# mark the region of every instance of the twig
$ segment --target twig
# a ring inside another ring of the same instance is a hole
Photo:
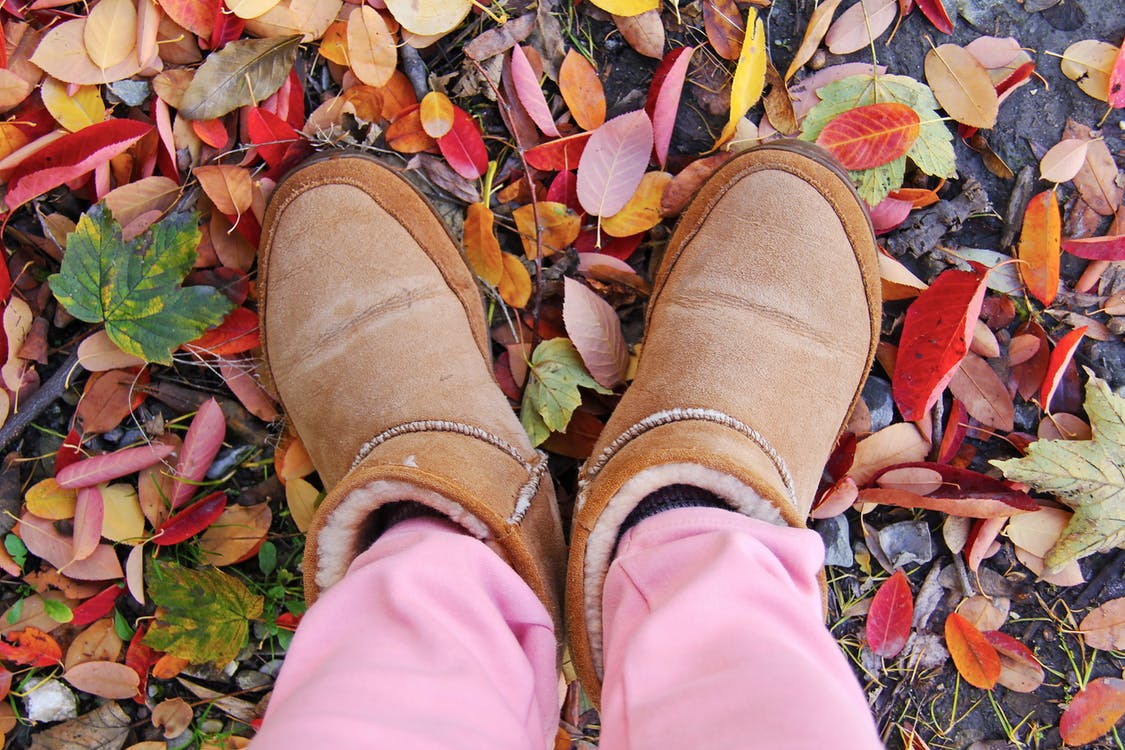
[[[75,350],[47,381],[29,398],[22,404],[22,408],[13,415],[0,430],[0,453],[4,450],[33,422],[41,415],[43,411],[64,393],[75,370],[79,368],[77,350]]]

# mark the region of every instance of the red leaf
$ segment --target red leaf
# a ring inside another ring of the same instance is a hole
[[[895,489],[870,488],[859,491],[858,503],[873,503],[898,507],[932,510],[959,517],[978,518],[1006,518],[1025,511],[996,498],[981,497],[953,498],[933,496],[923,496],[906,490]]]
[[[226,357],[255,349],[260,345],[259,323],[257,314],[243,307],[237,307],[232,310],[220,325],[207,331],[197,339],[184,345],[186,350],[199,355],[214,357]]]
[[[9,188],[4,200],[8,210],[13,210],[45,192],[85,175],[124,151],[153,130],[152,126],[137,121],[122,119],[110,119],[59,138],[23,160],[9,179]]]
[[[211,50],[216,50],[228,43],[240,38],[246,25],[246,20],[228,11],[223,3],[216,3],[215,8],[215,15],[209,45]]]
[[[902,224],[909,215],[914,206],[913,202],[889,196],[882,201],[868,210],[877,235],[881,235],[893,230]]]
[[[192,129],[202,142],[214,148],[221,149],[225,147],[230,137],[224,124],[222,118],[216,119],[191,121]]]
[[[217,13],[221,12],[222,6],[221,0],[159,0],[159,4],[173,21],[200,37],[210,39],[214,29],[214,23]]]
[[[73,618],[69,624],[74,627],[82,627],[106,616],[112,611],[116,601],[124,592],[125,588],[119,584],[113,584],[84,602],[73,610]]]
[[[999,631],[988,631],[983,633],[986,640],[996,649],[1001,661],[1001,672],[997,682],[1005,687],[1016,692],[1031,693],[1042,684],[1045,676],[1042,666],[1029,648],[1011,636]]]
[[[894,469],[913,468],[928,469],[941,475],[942,485],[928,494],[932,497],[937,498],[994,500],[1019,510],[1034,511],[1039,509],[1039,504],[1027,493],[1013,489],[1003,481],[978,472],[941,463],[923,462],[910,462],[897,464],[881,471],[872,478],[875,483],[881,476]]]
[[[125,657],[125,664],[136,672],[139,678],[138,692],[133,701],[143,705],[146,698],[145,691],[149,672],[158,657],[156,652],[150,647],[143,643],[143,639],[147,633],[147,624],[143,624],[136,629],[127,649]]]
[[[967,435],[968,427],[967,412],[963,404],[958,399],[953,399],[952,404],[942,437],[938,453],[938,463],[949,464],[957,454]]]
[[[1067,745],[1083,745],[1092,742],[1111,730],[1125,713],[1125,680],[1106,677],[1092,680],[1074,697],[1060,719],[1059,728],[1062,739]]]
[[[593,230],[583,230],[573,245],[578,253],[597,253],[610,256],[619,260],[627,260],[637,249],[645,233],[640,233],[626,237],[614,238],[601,237],[602,243],[601,247],[597,246],[597,232]]]
[[[1070,239],[1063,241],[1062,248],[1073,255],[1086,259],[1095,260],[1118,261],[1125,260],[1125,235],[1115,235],[1115,236],[1075,239]]]
[[[276,167],[282,163],[289,148],[300,140],[301,135],[287,122],[273,113],[259,107],[250,108],[247,117],[247,129],[250,140],[256,147],[258,152],[270,167]]]
[[[119,450],[111,453],[82,460],[68,466],[58,473],[56,479],[60,487],[73,489],[92,486],[131,474],[153,465],[165,458],[174,451],[174,446],[156,443],[143,446]]]
[[[577,169],[582,154],[592,134],[591,132],[583,132],[574,135],[541,144],[526,151],[525,158],[530,167],[544,171],[567,171]]]
[[[579,214],[583,213],[577,198],[576,175],[570,171],[560,171],[555,176],[547,190],[546,201],[562,204]]]
[[[670,51],[663,59],[655,71],[648,92],[645,109],[652,121],[654,133],[654,149],[657,161],[663,169],[666,165],[668,152],[688,67],[694,51],[695,47],[682,47]],[[711,4],[705,2],[705,9]]]
[[[1125,41],[1119,49],[1113,68],[1109,76],[1108,99],[1109,105],[1114,108],[1120,108],[1125,107]]]
[[[555,124],[545,97],[539,83],[538,77],[521,46],[517,44],[512,49],[510,66],[512,82],[520,102],[530,117],[544,134],[553,137],[558,137],[560,134]]]
[[[1050,411],[1050,401],[1063,378],[1065,370],[1089,326],[1083,326],[1069,332],[1061,338],[1050,354],[1046,375],[1040,388],[1040,407],[1046,411]]]
[[[56,476],[60,472],[68,466],[82,459],[84,454],[81,449],[82,443],[82,438],[76,429],[71,429],[68,433],[62,444],[56,454],[54,466],[54,472]]]
[[[221,408],[215,398],[210,398],[201,405],[194,418],[184,439],[176,471],[176,480],[173,484],[169,501],[171,508],[177,508],[189,500],[210,467],[222,445],[226,429],[226,420]]]
[[[905,419],[912,421],[922,419],[939,397],[968,351],[968,342],[979,315],[986,288],[985,281],[987,273],[949,270],[942,273],[911,305],[907,312],[897,356],[892,385],[894,399]]]
[[[179,543],[206,529],[221,515],[226,506],[227,498],[223,493],[216,492],[196,502],[170,518],[158,529],[152,540],[157,546],[167,546]]]
[[[946,10],[942,0],[916,0],[916,4],[925,16],[932,24],[936,29],[946,34],[951,34],[953,30],[953,24]]]
[[[914,144],[919,135],[920,121],[917,113],[912,107],[896,102],[887,102],[859,107],[846,111],[829,122],[815,141],[830,152],[846,169],[866,169],[884,165],[906,154]]]
[[[995,89],[998,96],[1002,96],[1017,85],[1028,79],[1034,72],[1036,68],[1034,61],[1023,64],[995,86]]]
[[[888,658],[896,656],[905,645],[910,633],[913,614],[913,600],[909,583],[902,570],[897,570],[894,575],[882,584],[873,598],[866,622],[866,637],[872,651],[877,655]]]
[[[454,119],[452,129],[436,141],[442,154],[450,165],[458,174],[467,179],[477,179],[485,173],[488,163],[488,154],[477,123],[460,107],[454,106]]]
[[[6,641],[0,641],[0,658],[33,667],[46,667],[58,665],[62,658],[62,650],[54,638],[37,628],[30,626],[21,631],[8,633],[4,637]]]
[[[577,188],[579,200],[585,210],[593,216],[613,216],[623,208],[636,191],[646,169],[653,146],[653,132],[651,120],[644,111],[634,111],[610,119],[593,133],[579,163],[577,179]]]
[[[973,625],[960,615],[954,612],[947,617],[945,624],[945,640],[958,672],[970,684],[983,689],[990,689],[996,685],[1001,669],[1000,659],[995,649]]]

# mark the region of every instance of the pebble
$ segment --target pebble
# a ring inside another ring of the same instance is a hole
[[[825,564],[830,566],[851,567],[854,563],[854,556],[850,544],[850,531],[846,520],[843,515],[817,521],[814,528],[823,540],[825,548]]]
[[[862,391],[862,396],[870,412],[871,418],[871,429],[874,433],[892,423],[894,415],[894,407],[890,383],[884,379],[876,376],[868,377]]]
[[[921,521],[904,521],[887,526],[878,531],[878,541],[885,556],[894,568],[929,562],[933,556],[933,544],[929,525]]]
[[[273,681],[272,677],[259,671],[251,670],[241,670],[235,674],[235,681],[239,688],[243,690],[253,690],[270,685]]]

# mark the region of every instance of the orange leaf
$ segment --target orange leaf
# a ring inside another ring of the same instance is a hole
[[[1111,730],[1125,713],[1125,680],[1106,677],[1090,681],[1073,699],[1061,717],[1059,728],[1062,739],[1069,745],[1082,745],[1092,742]]]
[[[453,126],[454,114],[454,106],[449,97],[440,92],[432,91],[425,95],[420,104],[420,115],[423,128],[428,135],[434,138],[440,138],[450,131]]]
[[[728,60],[738,60],[745,36],[745,28],[742,23],[741,13],[734,0],[703,0],[702,7],[705,29],[709,41],[719,56]]]
[[[478,276],[487,283],[493,285],[499,284],[503,274],[503,264],[500,247],[494,229],[494,215],[490,208],[479,202],[468,205],[464,223],[463,246],[469,265]]]
[[[336,21],[329,26],[321,38],[319,48],[319,54],[329,60],[340,65],[348,66],[347,29],[347,21]]]
[[[585,130],[591,131],[599,127],[606,119],[606,101],[603,87],[595,69],[585,57],[572,48],[568,53],[561,66],[558,81],[561,93],[576,123]]]
[[[423,129],[419,105],[414,105],[400,111],[397,117],[384,133],[388,145],[393,149],[402,153],[416,153],[435,149],[437,144]]]
[[[365,5],[352,12],[347,21],[347,44],[349,63],[357,78],[364,83],[374,86],[382,86],[388,83],[397,65],[397,49],[386,23],[381,15],[371,7]]]
[[[628,237],[646,231],[657,225],[662,219],[661,203],[664,193],[673,176],[666,172],[655,171],[644,174],[636,191],[623,208],[617,213],[602,220],[602,231],[613,237]]]
[[[858,170],[872,168],[886,164],[906,154],[918,138],[920,127],[920,118],[912,107],[896,102],[889,102],[859,107],[846,111],[827,124],[818,137],[816,142],[828,150],[845,168]]]
[[[1061,220],[1057,199],[1054,190],[1047,190],[1033,197],[1029,202],[1025,213],[1018,246],[1019,272],[1028,293],[1045,305],[1050,305],[1057,295],[1060,277]]]
[[[954,612],[947,617],[945,624],[945,637],[947,646],[958,672],[970,684],[983,689],[990,689],[996,685],[1001,669],[1001,663],[997,651],[987,640],[980,631],[960,615]]]
[[[208,330],[197,339],[184,345],[185,349],[200,356],[225,357],[254,349],[260,345],[260,337],[257,314],[244,307],[235,307],[219,326]]]
[[[221,213],[231,216],[238,216],[250,209],[253,195],[253,188],[249,171],[245,168],[228,165],[214,165],[194,168],[193,172],[207,196]]]
[[[418,104],[418,99],[409,80],[401,71],[395,70],[390,79],[380,90],[383,96],[382,119],[390,121],[396,119],[401,111],[407,108]]]
[[[155,679],[169,680],[180,674],[191,663],[188,660],[166,653],[159,658],[153,666],[152,675]]]
[[[502,253],[501,258],[503,270],[502,276],[498,285],[498,290],[503,300],[513,307],[522,308],[527,304],[531,293],[531,281],[529,273],[516,256],[508,253]]]
[[[37,628],[30,626],[21,631],[9,633],[5,636],[10,642],[0,640],[0,658],[33,667],[45,667],[57,665],[62,660],[62,650],[54,638]]]
[[[536,224],[535,206],[530,204],[514,209],[512,215],[524,246],[526,256],[530,259],[535,259],[537,252],[536,234],[538,230],[544,255],[549,256],[564,250],[574,242],[578,235],[581,227],[580,217],[564,204],[547,201],[539,201],[537,205],[538,213],[538,228]]]

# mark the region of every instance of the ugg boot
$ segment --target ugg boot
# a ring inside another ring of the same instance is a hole
[[[875,241],[870,222],[850,183],[824,152],[807,144],[784,142],[740,154],[708,180],[683,214],[666,251],[648,308],[645,337],[635,378],[600,437],[580,477],[568,572],[567,615],[573,661],[584,686],[597,703],[602,673],[602,589],[623,521],[644,497],[666,485],[692,485],[712,492],[737,512],[780,525],[803,526],[827,458],[860,393],[878,340],[881,304]]]
[[[496,550],[524,578],[554,616],[560,640],[559,613],[565,550],[558,510],[544,455],[535,451],[492,375],[486,322],[478,289],[447,229],[426,202],[400,175],[366,157],[338,155],[315,159],[284,180],[275,191],[265,217],[260,259],[261,329],[269,376],[286,414],[308,451],[328,491],[309,528],[304,564],[306,595],[311,603],[323,589],[337,582],[377,533],[380,507],[411,500],[452,519]]]

